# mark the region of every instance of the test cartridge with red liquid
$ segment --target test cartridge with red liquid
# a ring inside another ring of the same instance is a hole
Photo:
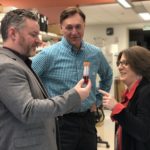
[[[83,63],[84,68],[83,73],[84,84],[88,84],[89,77],[90,69],[90,62],[86,61]]]

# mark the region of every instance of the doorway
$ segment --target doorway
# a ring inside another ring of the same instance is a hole
[[[150,50],[150,30],[136,29],[129,29],[129,46],[132,46],[137,45],[142,46]]]

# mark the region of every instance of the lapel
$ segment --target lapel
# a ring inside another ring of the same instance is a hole
[[[1,48],[0,50],[0,54],[6,55],[8,57],[14,60],[14,64],[15,62],[17,66],[18,65],[26,71],[29,75],[32,81],[34,81],[38,86],[41,90],[45,98],[49,97],[48,96],[48,95],[40,79],[36,74],[37,73],[33,73],[31,70],[25,63],[22,59],[9,50],[4,48]]]

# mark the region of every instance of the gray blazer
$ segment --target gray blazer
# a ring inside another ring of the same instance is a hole
[[[80,105],[80,97],[74,89],[67,91],[64,95],[51,98],[48,99],[48,96],[41,83],[37,79],[33,73],[24,62],[24,61],[12,52],[4,48],[0,48],[0,150],[57,150],[56,139],[55,121],[55,117],[71,111]]]

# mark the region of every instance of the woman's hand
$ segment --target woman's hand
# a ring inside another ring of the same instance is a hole
[[[113,98],[115,97],[110,96],[112,95],[106,92],[107,91],[99,90],[100,93],[103,94],[103,106],[110,110],[112,110],[117,103],[119,103]]]

